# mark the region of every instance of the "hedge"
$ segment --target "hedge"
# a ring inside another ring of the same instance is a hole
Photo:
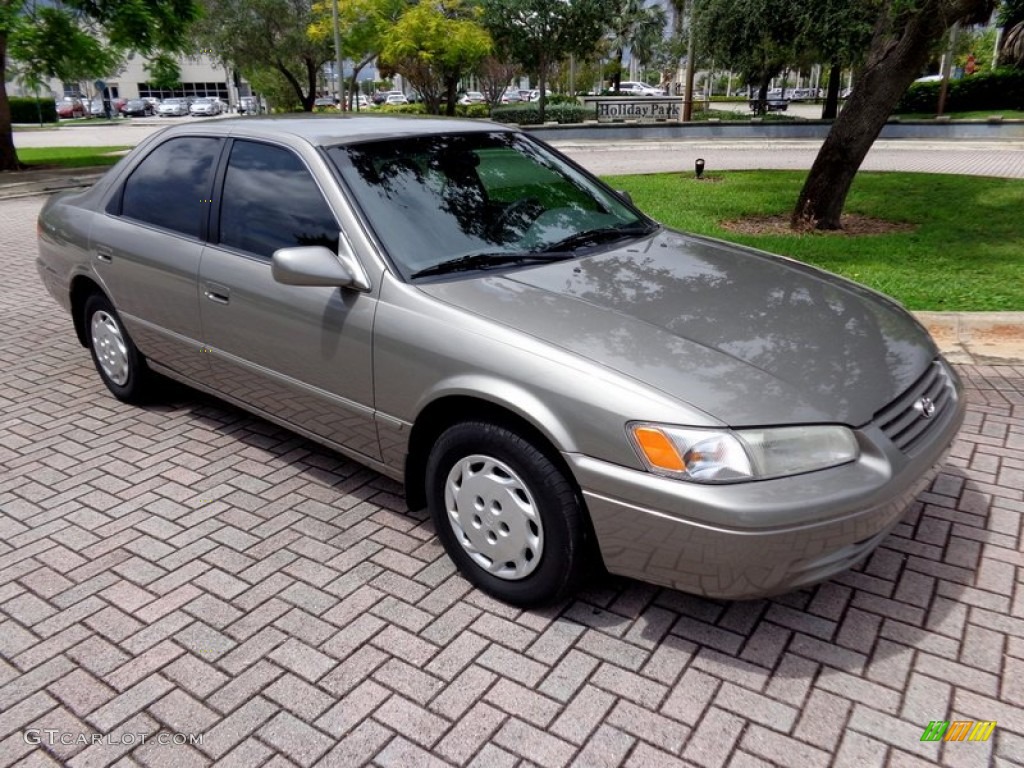
[[[977,74],[949,81],[944,112],[963,112],[1007,109],[1024,110],[1024,70],[1001,69],[992,72]],[[896,107],[896,113],[936,113],[941,82],[913,83]]]
[[[40,110],[42,115],[42,123],[58,123],[55,101],[51,99],[22,98],[18,97],[9,99],[12,123],[36,124],[40,123]]]
[[[377,108],[381,113],[413,114],[422,115],[427,114],[426,105],[422,103],[409,103],[411,104],[389,105],[385,104],[381,105]]]
[[[470,118],[480,118],[487,119],[490,115],[490,107],[486,104],[476,104],[462,105],[456,105],[456,116]]]
[[[492,110],[491,116],[494,121],[524,125],[536,125],[541,123],[538,103],[529,103],[527,104],[515,104],[497,107]],[[546,105],[545,114],[545,121],[552,121],[560,123],[582,123],[587,112],[582,105],[578,103],[570,103]]]

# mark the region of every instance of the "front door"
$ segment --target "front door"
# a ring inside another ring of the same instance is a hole
[[[337,252],[340,227],[321,190],[301,158],[289,148],[256,141],[233,140],[219,199],[218,232],[203,252],[200,270],[201,317],[216,389],[278,419],[376,460],[380,455],[373,415],[372,328],[377,299],[371,294],[341,288],[290,286],[274,281],[271,271],[271,255],[278,248],[322,244]]]

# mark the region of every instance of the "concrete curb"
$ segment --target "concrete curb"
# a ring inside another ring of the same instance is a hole
[[[12,174],[0,174],[0,200],[45,195],[64,190],[84,188],[92,185],[105,173],[108,167],[74,169],[70,172],[65,169],[20,171]]]
[[[1024,364],[1024,312],[936,312],[923,311],[913,313],[930,333],[949,360],[954,363],[973,364]]]

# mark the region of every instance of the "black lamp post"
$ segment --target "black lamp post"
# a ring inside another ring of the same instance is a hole
[[[695,173],[697,180],[702,178],[705,166],[705,162],[703,158],[698,158],[695,162]]]

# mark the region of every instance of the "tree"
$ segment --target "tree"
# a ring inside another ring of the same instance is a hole
[[[440,103],[443,98],[446,104],[446,114],[454,116],[459,79],[478,65],[481,60],[491,52],[493,43],[489,34],[476,20],[479,16],[478,9],[467,5],[460,0],[425,0],[404,11],[398,21],[385,35],[381,58],[382,63],[406,77],[425,99],[429,113],[440,114]]]
[[[998,23],[1003,29],[1003,34],[1000,40],[999,55],[999,60],[1002,65],[1024,68],[1024,0],[1002,0],[999,8]]]
[[[811,54],[812,60],[827,63],[829,67],[828,84],[822,119],[833,119],[837,116],[842,70],[861,64],[870,43],[879,3],[875,0],[820,0],[809,7],[810,22],[806,27],[804,42]]]
[[[791,217],[794,228],[840,229],[843,208],[854,178],[867,153],[901,97],[926,62],[934,45],[954,23],[974,23],[986,20],[992,13],[994,0],[878,0],[879,10],[869,50],[863,66],[855,76],[853,89],[843,110],[837,117],[814,162],[799,196]]]
[[[613,90],[618,91],[620,86],[622,63],[625,48],[630,48],[632,56],[646,63],[650,62],[655,47],[664,35],[668,17],[661,6],[646,6],[642,0],[620,0],[611,21],[609,35],[617,66],[613,75]]]
[[[333,58],[333,47],[328,41],[315,39],[307,33],[315,20],[310,0],[201,0],[209,23],[195,26],[194,37],[196,47],[210,50],[213,57],[229,63],[251,81],[265,83],[269,77],[282,79],[305,111],[312,111],[317,94],[317,78],[325,63]]]
[[[809,8],[815,0],[694,0],[698,3],[695,15],[695,33],[698,49],[706,56],[729,65],[740,73],[746,82],[757,84],[756,112],[763,114],[767,109],[767,92],[770,81],[795,59],[798,46],[811,22]]]
[[[52,77],[70,81],[103,77],[110,73],[129,52],[148,53],[181,50],[184,30],[199,14],[194,0],[65,0],[61,3],[26,0],[0,0],[0,170],[16,170],[21,167],[13,143],[11,114],[7,91],[8,56],[18,62],[19,72],[32,83]]]
[[[357,90],[359,73],[381,54],[386,36],[408,5],[407,0],[338,0],[338,23],[342,32],[340,40],[342,57],[353,61],[352,74],[348,90],[349,104],[351,108]],[[313,4],[314,21],[308,29],[309,36],[316,41],[325,41],[333,47],[333,0],[327,0]]]
[[[529,71],[537,73],[540,96],[539,106],[540,120],[544,119],[547,79],[552,65],[571,55],[587,56],[605,32],[614,11],[616,0],[482,0],[484,12],[483,23],[497,41],[508,49],[516,61]]]
[[[506,51],[496,46],[494,52],[482,60],[477,69],[477,75],[481,85],[481,89],[492,108],[500,104],[502,96],[508,85],[517,74],[519,70],[519,66]]]

